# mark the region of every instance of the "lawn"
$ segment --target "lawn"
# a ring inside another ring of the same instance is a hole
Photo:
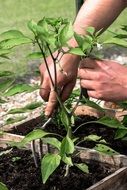
[[[66,0],[62,1],[58,0],[0,0],[0,33],[9,29],[17,29],[21,30],[27,35],[29,31],[27,28],[27,21],[33,19],[36,21],[40,19],[45,16],[48,17],[58,17],[60,16],[71,19],[73,22],[75,15],[75,0]],[[10,61],[0,60],[0,70],[10,70],[14,72],[19,75],[19,73],[22,74],[26,72],[29,72],[29,67],[25,58],[25,52],[30,50],[27,48],[23,48],[23,50],[18,49],[15,55],[13,55],[11,60]],[[112,25],[111,30],[116,31],[118,30],[118,25],[126,23],[127,13],[127,11],[124,11],[114,24]],[[108,32],[105,32],[103,35],[104,38],[108,38]]]

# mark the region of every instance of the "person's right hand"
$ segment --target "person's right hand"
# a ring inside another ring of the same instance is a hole
[[[75,85],[77,76],[78,68],[78,64],[80,60],[80,58],[74,55],[73,55],[68,54],[64,55],[60,62],[60,65],[63,70],[63,72],[61,71],[59,67],[57,67],[57,86],[60,91],[61,99],[63,102],[68,98],[72,91]],[[48,102],[45,109],[45,114],[46,116],[50,116],[53,112],[56,106],[57,102],[56,92],[55,92],[53,87],[51,81],[44,63],[40,65],[41,81],[41,85],[40,94],[43,99]],[[49,67],[50,72],[53,79],[53,82],[55,77],[54,74],[54,66],[51,57],[48,57],[47,60]]]
[[[87,59],[89,58],[82,60],[81,65],[78,74],[81,81],[81,85],[82,87],[87,89],[88,96],[94,98],[107,101],[116,102],[120,101],[127,100],[127,67],[116,62],[117,61],[109,60],[105,60]]]

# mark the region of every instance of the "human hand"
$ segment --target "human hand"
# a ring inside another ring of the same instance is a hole
[[[118,63],[114,61],[108,60],[101,60],[89,59],[85,59],[81,62],[81,66],[79,70],[78,75],[80,77],[81,85],[82,87],[87,89],[87,92],[89,96],[97,99],[108,101],[118,101],[127,100],[127,67]]]
[[[75,56],[76,55],[65,54],[61,60],[60,63],[60,65],[63,70],[63,72],[61,71],[59,67],[57,67],[57,86],[60,91],[61,95],[61,100],[64,101],[68,98],[72,91],[75,85],[76,80],[77,76],[78,67],[79,57]],[[48,101],[47,105],[45,109],[45,115],[50,116],[53,112],[56,106],[57,102],[56,92],[54,90],[48,74],[48,73],[44,64],[41,64],[40,68],[41,78],[41,85],[40,94],[42,98],[46,101]],[[48,57],[47,60],[49,67],[50,72],[53,79],[53,82],[55,77],[54,74],[54,66],[51,57]]]

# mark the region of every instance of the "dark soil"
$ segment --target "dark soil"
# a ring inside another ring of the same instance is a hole
[[[96,135],[100,136],[107,142],[109,147],[110,147],[121,154],[127,155],[127,141],[123,141],[120,139],[114,139],[115,135],[116,129],[110,128],[100,124],[94,123],[90,123],[92,124],[88,124],[78,129],[78,130],[73,134],[79,137],[81,138],[79,139],[85,138],[83,137],[93,134],[91,135]],[[91,148],[95,147],[96,143],[92,141],[93,142],[88,141],[85,141],[79,145],[87,148]],[[81,125],[81,123],[85,123],[87,121],[84,121],[83,117],[82,117],[78,119],[75,125],[75,130],[77,126]],[[87,120],[90,121],[91,121],[91,119],[88,115]],[[95,120],[97,119],[92,117],[93,122]]]
[[[115,169],[108,165],[100,164],[96,162],[95,161],[88,164],[90,173],[89,174],[85,174],[78,169],[74,167],[70,167],[69,173],[67,177],[63,177],[65,173],[64,167],[62,163],[60,167],[59,167],[53,175],[49,178],[48,182],[44,185],[42,183],[40,169],[39,169],[35,167],[31,153],[31,151],[25,150],[21,150],[14,148],[10,153],[1,155],[0,158],[0,181],[1,181],[6,184],[9,189],[10,190],[55,190],[53,189],[60,190],[84,190],[93,184],[102,179],[106,176],[114,172]],[[0,152],[2,151],[1,149]],[[78,162],[80,161],[79,159]]]
[[[73,134],[77,137],[78,136],[82,141],[82,138],[91,134],[96,134],[94,135],[102,136],[103,139],[105,139],[109,146],[121,154],[127,155],[127,141],[123,141],[119,139],[117,140],[114,139],[115,135],[116,129],[109,128],[103,125],[92,123],[90,124],[86,125],[77,130],[77,132]],[[18,134],[21,135],[25,135],[29,132],[36,128],[38,128],[43,125],[44,121],[41,117],[36,118],[38,119],[34,119],[26,123],[14,128],[11,132],[12,133]],[[56,126],[56,124],[54,123],[49,123],[45,130],[52,133],[56,133],[61,135],[64,136],[66,135],[66,130],[65,132],[64,126]],[[80,126],[80,125],[89,121],[93,121],[97,120],[97,118],[89,116],[81,116],[76,119],[75,126],[73,127],[73,131]],[[88,148],[92,148],[95,146],[95,142],[90,142],[86,141],[81,144],[80,145],[80,146]]]

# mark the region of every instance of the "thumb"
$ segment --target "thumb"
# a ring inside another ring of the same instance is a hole
[[[52,116],[52,114],[54,111],[57,104],[57,98],[56,93],[53,89],[50,93],[49,98],[47,105],[45,109],[45,115],[49,117],[51,114]]]

